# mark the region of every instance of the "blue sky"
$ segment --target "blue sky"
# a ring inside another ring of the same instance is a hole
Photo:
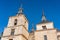
[[[36,24],[39,24],[37,23],[41,22],[42,10],[43,7],[44,11],[44,12],[46,16],[47,20],[55,22],[54,23],[54,27],[60,30],[60,0],[0,0],[0,33],[3,32],[4,28],[7,26],[8,22],[9,16],[13,16],[17,14],[18,10],[20,7],[20,6],[22,2],[23,6],[24,13],[27,18],[29,22],[29,30],[31,30],[31,27],[33,26],[31,26],[33,22],[35,28]]]

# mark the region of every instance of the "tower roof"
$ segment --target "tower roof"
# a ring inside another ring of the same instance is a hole
[[[48,23],[51,22],[47,20],[45,14],[44,15],[44,10],[42,10],[42,18],[40,23],[39,24],[44,23]]]
[[[46,18],[46,16],[44,14],[44,9],[42,12],[42,21],[47,21]]]

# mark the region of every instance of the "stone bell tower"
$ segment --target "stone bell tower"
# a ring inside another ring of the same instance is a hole
[[[22,4],[19,10],[17,15],[15,16],[13,16],[9,17],[8,25],[7,26],[4,30],[3,35],[1,39],[2,40],[28,40],[28,34],[29,36],[28,29],[28,21],[24,14],[23,15],[23,11]]]
[[[36,25],[35,38],[35,40],[57,40],[57,32],[55,28],[54,27],[53,22],[51,22],[47,20],[45,15],[44,14],[44,10],[42,13],[42,19],[40,23]]]

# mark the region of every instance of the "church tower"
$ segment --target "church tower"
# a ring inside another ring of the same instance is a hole
[[[28,21],[24,14],[23,15],[23,11],[22,4],[19,10],[17,15],[15,16],[13,16],[9,17],[8,25],[7,26],[4,30],[3,35],[1,39],[2,40],[28,40],[29,33],[28,32]]]
[[[47,20],[45,15],[44,14],[44,10],[42,13],[42,18],[40,23],[36,25],[35,38],[35,40],[57,40],[57,32],[55,28],[54,27],[53,22],[51,22]]]

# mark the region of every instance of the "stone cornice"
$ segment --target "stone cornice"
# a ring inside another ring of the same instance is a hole
[[[57,30],[53,28],[50,29],[42,30],[36,30],[36,32],[43,31],[53,30]]]

